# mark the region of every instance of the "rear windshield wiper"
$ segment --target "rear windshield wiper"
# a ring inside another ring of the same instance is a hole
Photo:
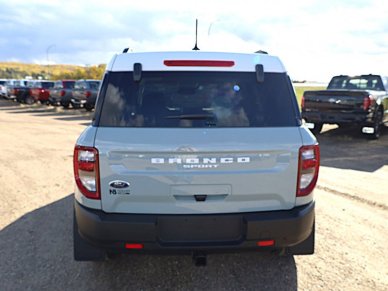
[[[179,119],[196,120],[202,120],[215,119],[215,116],[211,114],[182,114],[184,115],[179,115],[165,116],[166,119]]]

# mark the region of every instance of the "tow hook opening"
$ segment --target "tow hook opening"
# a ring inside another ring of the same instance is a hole
[[[194,195],[196,201],[198,202],[202,202],[206,201],[207,197],[207,195]]]
[[[198,267],[206,266],[207,264],[207,255],[205,253],[201,252],[194,252],[193,255],[193,263]]]

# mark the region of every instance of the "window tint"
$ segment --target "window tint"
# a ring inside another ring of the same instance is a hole
[[[84,83],[83,81],[78,81],[75,83],[75,87],[73,88],[78,89],[84,89],[85,88]]]
[[[64,81],[63,84],[64,88],[67,89],[73,89],[75,85],[75,81]]]
[[[62,89],[63,88],[62,81],[58,81],[56,82],[55,83],[54,88],[58,89]]]
[[[97,90],[99,89],[100,81],[88,81],[89,87],[91,90]]]
[[[289,85],[289,79],[285,73],[266,73],[264,83],[257,83],[255,73],[227,72],[143,72],[141,81],[137,83],[133,81],[133,72],[110,72],[107,77],[105,94],[100,119],[99,126],[116,127],[272,127],[297,126],[296,111],[292,101],[294,94]]]
[[[355,77],[343,76],[334,77],[331,81],[328,87],[328,89],[348,89],[369,90],[375,90],[379,91],[384,90],[384,86],[383,85],[380,77],[375,75],[366,75],[364,76],[359,76]]]
[[[53,88],[54,86],[54,82],[42,82],[41,84],[41,88],[46,88],[44,89]]]

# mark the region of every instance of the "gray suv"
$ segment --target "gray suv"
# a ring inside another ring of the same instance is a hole
[[[107,68],[97,100],[93,123],[79,137],[74,150],[75,199],[74,204],[74,256],[76,260],[102,260],[115,253],[175,253],[192,254],[197,265],[205,264],[207,253],[223,251],[265,251],[283,254],[312,254],[314,250],[315,203],[313,191],[318,178],[320,152],[316,139],[303,124],[292,85],[284,67],[278,58],[265,54],[193,52],[125,53],[114,56]]]

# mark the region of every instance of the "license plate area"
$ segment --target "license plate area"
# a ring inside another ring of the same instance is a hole
[[[199,217],[193,216],[188,216],[182,217],[176,216],[158,217],[158,237],[161,242],[170,243],[192,243],[226,241],[237,241],[241,240],[243,229],[242,217],[224,216],[219,216],[215,217],[211,216],[203,216]]]

